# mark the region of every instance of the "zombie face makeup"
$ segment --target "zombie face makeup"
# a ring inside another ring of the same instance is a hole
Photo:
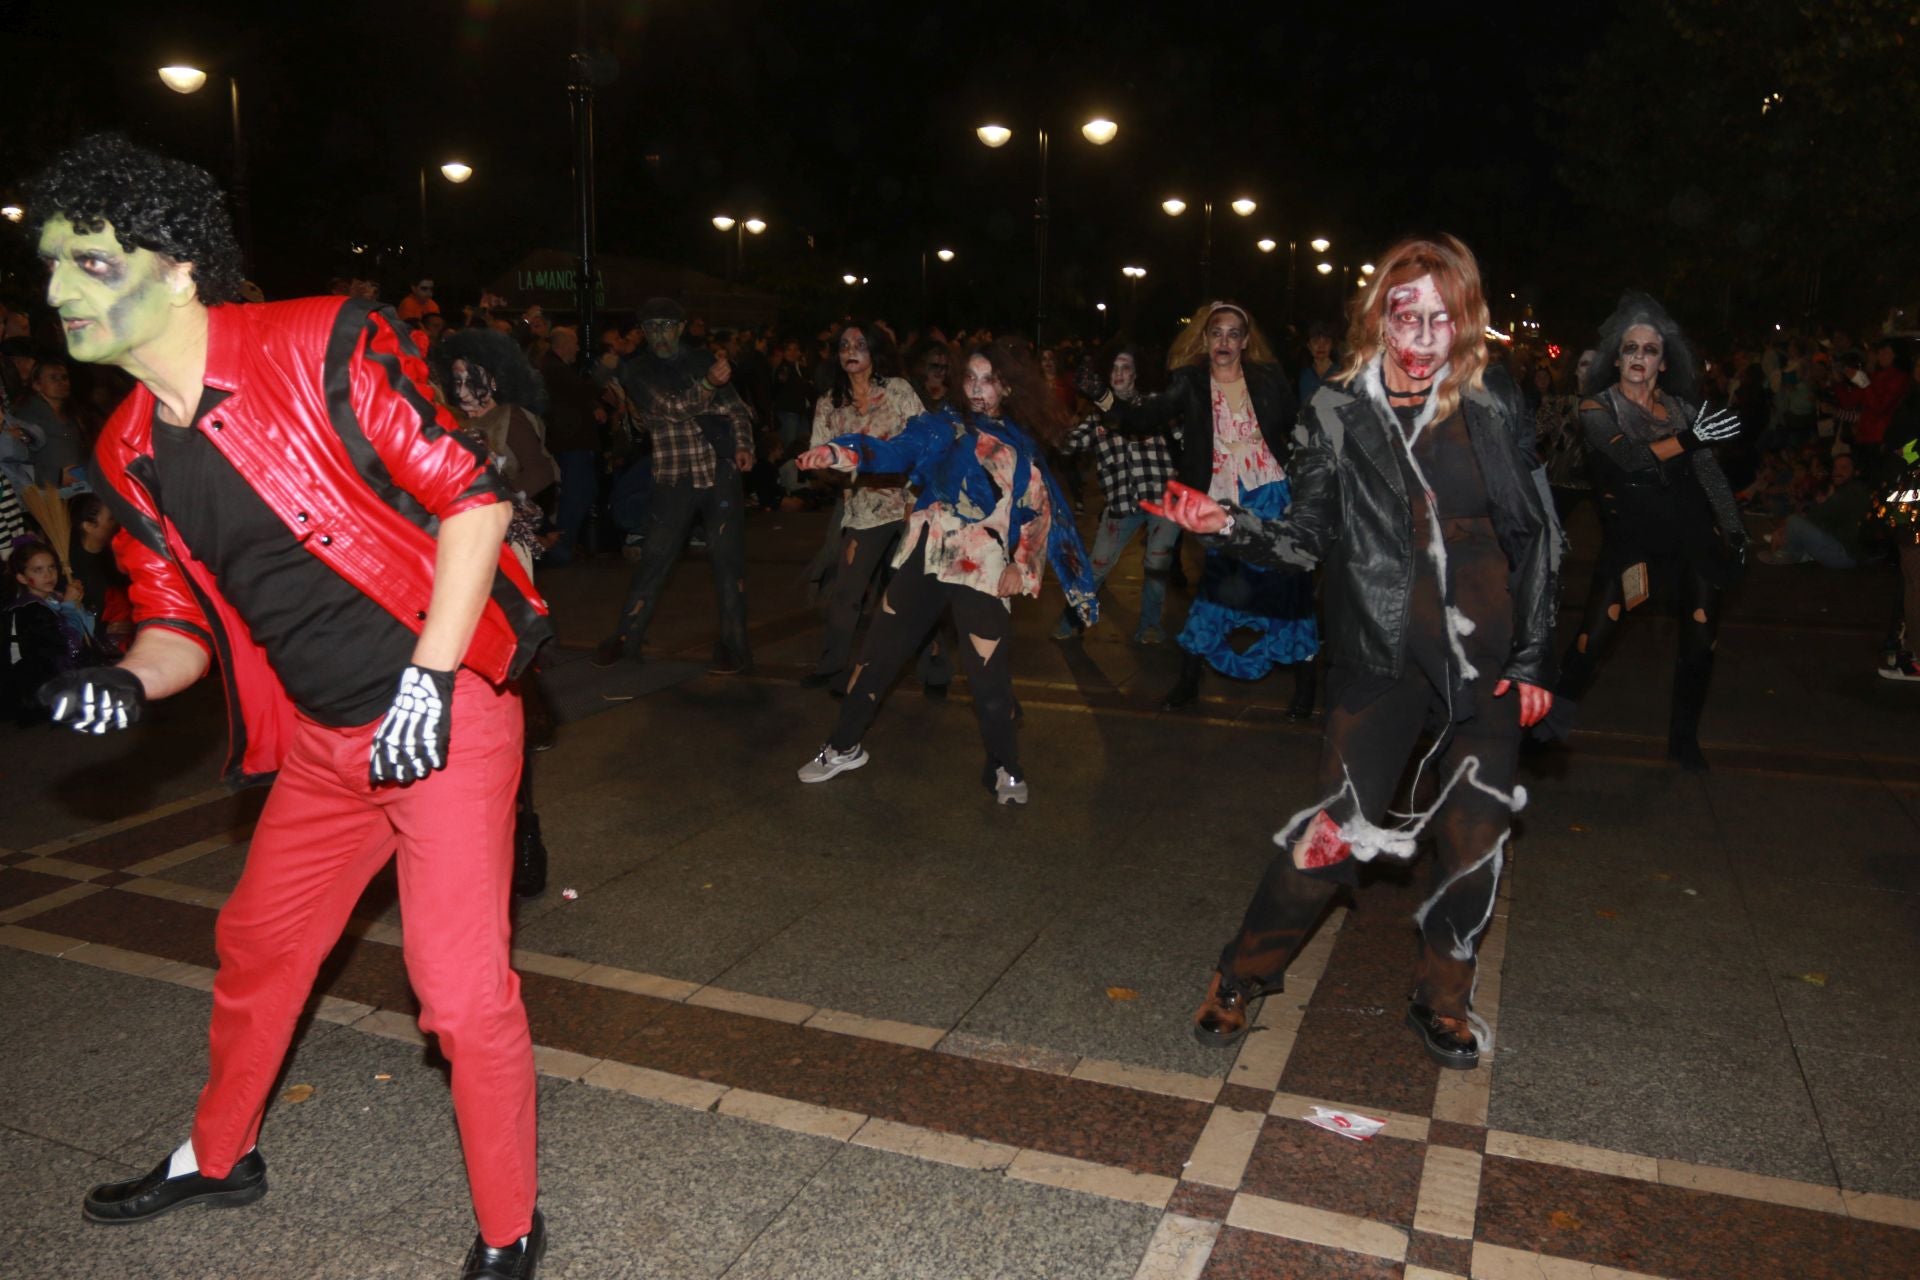
[[[137,349],[159,340],[177,313],[178,286],[191,298],[191,285],[183,283],[179,270],[151,251],[123,248],[109,223],[94,233],[80,233],[65,219],[57,216],[47,221],[40,238],[39,255],[48,270],[47,302],[60,313],[69,353],[75,360],[126,366]]]
[[[461,410],[470,416],[478,416],[491,410],[495,405],[496,382],[484,367],[457,358],[452,362],[450,395]]]
[[[974,414],[990,418],[1000,418],[1002,404],[1007,389],[996,375],[990,361],[984,356],[976,355],[969,358],[963,382],[963,392],[970,408]]]
[[[1248,331],[1246,320],[1237,312],[1223,308],[1215,310],[1209,318],[1205,335],[1210,362],[1215,372],[1223,372],[1238,368],[1247,343]]]
[[[670,359],[678,352],[683,327],[679,322],[661,319],[643,321],[640,327],[645,342],[651,354],[662,359]]]
[[[1657,329],[1650,325],[1638,324],[1627,329],[1623,336],[1615,363],[1620,372],[1620,381],[1624,390],[1652,390],[1660,373],[1666,369],[1664,343]]]
[[[1431,274],[1388,290],[1384,333],[1388,357],[1407,379],[1418,385],[1430,381],[1447,360],[1455,335],[1455,324]]]
[[[1130,393],[1135,387],[1137,380],[1137,371],[1134,358],[1131,354],[1122,353],[1116,356],[1111,367],[1109,382],[1111,389],[1117,393]]]
[[[838,342],[838,356],[842,369],[851,377],[858,377],[871,372],[872,366],[869,344],[864,334],[857,328],[848,328],[841,333]]]
[[[1599,358],[1599,352],[1592,350],[1587,350],[1582,352],[1576,364],[1575,388],[1584,387],[1590,368]]]
[[[950,369],[950,361],[943,355],[935,355],[928,358],[924,365],[924,379],[926,388],[933,396],[944,396],[947,386]]]

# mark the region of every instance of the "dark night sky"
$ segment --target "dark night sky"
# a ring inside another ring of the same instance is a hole
[[[1198,294],[1198,200],[1215,196],[1214,292],[1276,301],[1286,254],[1262,260],[1252,241],[1331,236],[1335,261],[1355,265],[1408,229],[1452,229],[1481,254],[1493,288],[1552,302],[1551,228],[1568,214],[1540,106],[1608,9],[1597,0],[1459,8],[1392,4],[1042,4],[954,6],[586,0],[589,37],[615,72],[598,99],[601,246],[721,270],[724,239],[707,222],[713,212],[760,213],[772,227],[748,247],[748,276],[770,286],[863,272],[899,314],[917,310],[920,251],[943,243],[959,251],[948,309],[1003,323],[1031,307],[1033,122],[1053,124],[1053,312],[1090,329],[1092,301],[1122,302],[1121,263],[1148,266],[1143,310],[1171,314]],[[410,240],[417,225],[417,166],[459,153],[478,173],[463,189],[432,183],[440,277],[457,281],[501,268],[529,248],[570,243],[570,134],[564,85],[576,14],[569,0],[432,0],[279,4],[102,0],[83,6],[17,0],[6,8],[4,50],[14,122],[0,142],[0,187],[12,190],[52,150],[91,128],[113,127],[228,174],[224,94],[172,95],[153,73],[163,61],[188,60],[240,76],[251,167],[257,274],[273,295],[320,289],[351,240]],[[1079,137],[1078,122],[1098,112],[1120,123],[1118,140],[1097,150]],[[994,152],[974,141],[972,126],[992,116],[1017,129],[1015,141]],[[1196,206],[1176,222],[1157,203],[1177,191]],[[1244,221],[1223,206],[1244,192],[1261,205]],[[1337,304],[1330,285],[1312,300],[1328,315]]]

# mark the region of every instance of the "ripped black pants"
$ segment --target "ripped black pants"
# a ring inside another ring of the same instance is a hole
[[[884,592],[828,744],[839,751],[857,745],[878,714],[880,703],[899,674],[920,650],[944,611],[951,610],[959,638],[957,658],[966,676],[991,771],[996,765],[1021,778],[1008,647],[1012,629],[1007,602],[973,588],[940,581],[924,569],[924,535]]]
[[[704,528],[719,613],[719,645],[744,666],[751,658],[746,631],[744,498],[741,477],[729,458],[716,462],[715,484],[699,489],[684,480],[657,484],[650,503],[643,556],[633,573],[616,634],[634,647],[640,645],[667,579],[682,555],[693,521],[699,517]]]

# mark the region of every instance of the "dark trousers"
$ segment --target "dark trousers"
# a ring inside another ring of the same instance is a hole
[[[847,528],[840,531],[840,551],[827,588],[825,601],[826,623],[822,652],[813,670],[830,676],[847,668],[868,587],[882,570],[906,524],[903,520],[869,528]],[[942,635],[936,633],[923,648],[917,665],[920,678],[930,685],[945,685],[953,679],[953,663]]]
[[[570,560],[579,546],[580,539],[595,498],[598,484],[597,455],[593,450],[566,450],[555,455],[561,477],[555,522],[562,538],[545,558],[548,565],[563,564]]]
[[[1657,587],[1659,577],[1672,576],[1678,633],[1670,716],[1670,738],[1694,739],[1704,707],[1712,668],[1720,606],[1720,591],[1696,568],[1684,561],[1650,566]],[[1577,704],[1587,692],[1625,612],[1622,575],[1609,569],[1604,560],[1595,573],[1580,630],[1563,656],[1556,696]]]
[[[641,644],[664,583],[679,558],[693,521],[700,518],[706,531],[708,553],[719,611],[720,646],[742,664],[750,659],[746,628],[744,519],[745,513],[740,475],[728,460],[718,463],[714,486],[699,489],[683,481],[655,484],[650,502],[644,553],[634,572],[617,630],[620,639],[636,646]]]
[[[1506,584],[1506,563],[1488,527],[1481,537],[1449,542],[1458,605],[1480,624],[1465,644],[1479,675],[1467,688],[1472,714],[1448,726],[1454,707],[1447,691],[1448,645],[1439,595],[1430,571],[1417,579],[1409,613],[1408,651],[1402,676],[1392,679],[1334,670],[1317,784],[1329,817],[1342,824],[1357,816],[1379,825],[1427,725],[1442,724],[1438,745],[1422,767],[1413,805],[1424,809],[1470,757],[1476,760],[1478,781],[1507,795],[1513,790],[1520,737],[1518,692],[1492,697],[1511,634],[1511,603]],[[1445,1017],[1463,1018],[1471,1005],[1477,936],[1489,921],[1513,813],[1508,804],[1461,779],[1450,788],[1425,830],[1436,842],[1432,894],[1416,918],[1423,943],[1416,974],[1415,1000]],[[1298,870],[1291,843],[1276,856],[1247,910],[1239,934],[1222,950],[1221,973],[1242,983],[1271,984],[1299,951],[1343,879]],[[1352,860],[1340,865],[1347,883],[1355,878]]]
[[[857,745],[878,714],[881,699],[948,609],[959,634],[957,658],[967,678],[990,769],[1001,767],[1019,778],[1018,749],[1008,647],[1012,631],[1010,613],[1004,600],[966,586],[942,582],[924,570],[924,539],[900,568],[885,592],[828,744],[840,751]]]

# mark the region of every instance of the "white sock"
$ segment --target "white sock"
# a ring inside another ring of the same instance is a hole
[[[199,1168],[190,1137],[171,1154],[167,1177],[170,1179],[196,1173]]]

